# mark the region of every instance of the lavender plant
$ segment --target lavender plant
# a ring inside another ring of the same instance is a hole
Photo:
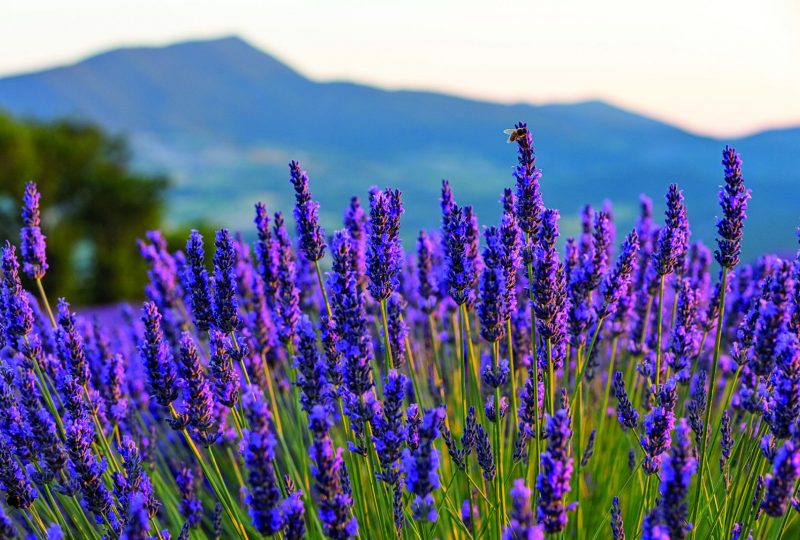
[[[508,133],[518,152],[509,187],[502,192],[500,221],[480,229],[473,207],[459,205],[449,182],[441,184],[441,229],[418,232],[413,254],[404,252],[400,241],[403,206],[400,191],[370,189],[368,212],[354,196],[343,213],[342,228],[326,238],[308,175],[295,160],[289,164],[297,236],[291,237],[281,211],[271,215],[261,202],[255,207],[253,256],[242,236],[223,229],[214,238],[213,268],[207,268],[203,237],[191,230],[183,252],[172,252],[159,231],[148,231],[138,246],[148,266],[144,304],[94,313],[59,300],[53,314],[47,296],[46,224],[40,218],[43,199],[32,182],[22,195],[21,244],[3,243],[0,282],[0,532],[1,538],[287,538],[503,539],[576,538],[794,538],[800,535],[798,488],[800,477],[800,264],[774,256],[742,262],[741,250],[748,199],[741,158],[732,147],[724,150],[716,252],[690,240],[690,227],[680,188],[668,187],[664,223],[656,223],[649,198],[642,196],[640,218],[615,252],[615,223],[609,202],[599,211],[583,206],[580,234],[559,244],[560,211],[546,207],[530,128],[520,122]]]

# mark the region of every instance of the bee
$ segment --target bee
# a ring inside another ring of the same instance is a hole
[[[505,129],[504,132],[508,137],[507,143],[511,143],[517,140],[526,136],[528,131],[527,127],[514,127],[516,128]]]

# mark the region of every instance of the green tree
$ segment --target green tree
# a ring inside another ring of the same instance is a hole
[[[67,296],[74,302],[84,304],[105,303],[123,298],[136,298],[142,296],[145,268],[135,243],[146,231],[161,226],[164,208],[163,199],[168,182],[165,176],[141,174],[131,170],[129,149],[124,138],[111,136],[95,125],[73,120],[61,120],[50,122],[22,121],[0,114],[0,239],[8,239],[17,244],[20,224],[19,207],[25,183],[31,180],[36,181],[42,193],[42,226],[47,237],[49,270],[44,279],[50,297]]]

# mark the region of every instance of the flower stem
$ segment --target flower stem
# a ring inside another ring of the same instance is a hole
[[[665,276],[660,276],[659,291],[659,299],[657,323],[657,335],[656,358],[656,369],[655,378],[656,388],[658,388],[660,384],[661,372],[662,350],[662,335],[663,331],[662,327],[663,321],[663,307],[665,283]]]
[[[705,466],[704,466],[707,455],[707,440],[710,427],[711,413],[714,403],[714,397],[716,386],[716,374],[721,352],[721,346],[727,284],[727,278],[729,270],[727,267],[723,267],[721,272],[720,299],[713,358],[709,381],[708,399],[707,401],[705,419],[703,427],[703,436],[700,442],[699,467],[697,486],[698,485],[697,493],[692,513],[693,522],[697,514],[703,483]]]

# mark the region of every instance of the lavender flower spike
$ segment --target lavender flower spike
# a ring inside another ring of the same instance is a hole
[[[611,525],[613,540],[625,540],[625,535],[619,497],[615,496],[612,501],[612,506],[610,510],[611,518]]]
[[[57,340],[59,353],[70,374],[81,387],[88,383],[90,375],[88,362],[85,354],[82,335],[77,331],[75,324],[75,316],[70,310],[70,306],[62,297],[58,303],[58,323]]]
[[[791,500],[795,483],[800,474],[800,452],[797,448],[797,442],[788,439],[777,452],[773,460],[773,473],[767,475],[765,492],[760,507],[768,516],[779,517],[784,515]]]
[[[645,433],[641,438],[641,442],[646,454],[642,466],[646,473],[651,474],[657,473],[661,467],[662,455],[669,449],[671,441],[671,432],[675,422],[674,411],[677,399],[675,387],[675,379],[670,379],[662,387],[658,393],[657,404],[644,419]]]
[[[254,387],[251,391],[243,393],[244,409],[247,413],[250,429],[246,430],[242,444],[242,451],[248,471],[248,489],[246,501],[250,508],[250,516],[256,529],[264,535],[271,535],[281,530],[284,525],[280,510],[281,495],[272,463],[275,458],[275,449],[276,442],[270,428],[271,415],[259,389]]]
[[[256,203],[255,208],[255,216],[254,220],[259,238],[255,244],[255,255],[258,263],[257,270],[263,281],[266,300],[270,308],[274,308],[275,298],[278,288],[278,255],[269,225],[269,216],[266,207],[263,203]]]
[[[366,256],[367,274],[369,281],[368,288],[373,298],[377,301],[385,300],[398,288],[403,256],[399,233],[399,221],[403,210],[400,191],[387,189],[383,191],[372,190],[370,194],[370,219],[368,223],[368,240]]]
[[[177,398],[179,394],[179,388],[177,382],[177,376],[172,356],[161,329],[161,322],[162,318],[155,304],[147,301],[142,308],[142,318],[145,328],[144,336],[139,348],[140,355],[147,371],[149,377],[151,390],[158,403],[164,407],[169,407]]]
[[[40,196],[35,183],[31,182],[26,184],[23,200],[22,214],[23,226],[20,231],[21,243],[21,254],[23,262],[23,267],[25,274],[32,279],[37,280],[43,277],[48,268],[46,260],[46,238],[41,231],[39,202]]]
[[[658,276],[664,276],[673,272],[680,263],[681,258],[685,258],[688,247],[688,223],[683,194],[676,184],[671,184],[666,197],[667,205],[665,216],[665,225],[660,231],[655,249],[652,256],[654,269]]]
[[[238,310],[237,288],[236,281],[236,250],[233,239],[228,229],[222,229],[217,232],[215,241],[216,251],[214,257],[214,289],[213,306],[214,324],[217,329],[226,333],[230,333],[239,328],[241,321]]]
[[[0,434],[0,483],[5,494],[7,504],[15,508],[26,509],[30,507],[38,495],[36,490],[23,470],[13,455],[13,451],[8,442],[4,434]]]
[[[638,421],[639,413],[630,401],[626,390],[622,372],[616,371],[613,377],[613,390],[618,402],[617,409],[617,416],[620,423],[623,427],[631,429],[636,428]]]
[[[434,249],[430,238],[424,230],[419,231],[417,246],[417,271],[418,291],[420,307],[424,313],[429,314],[435,309],[438,298],[439,291],[438,284],[434,270],[434,265],[433,261]]]
[[[196,328],[202,332],[208,331],[213,320],[211,293],[208,272],[205,266],[205,256],[202,235],[196,230],[192,230],[186,245],[186,265],[183,272],[183,278],[184,288],[188,294],[193,317]]]
[[[359,287],[363,288],[366,284],[366,252],[367,230],[367,217],[361,205],[359,197],[353,196],[343,215],[343,223],[352,241],[352,247],[353,267],[356,274]]]
[[[480,279],[480,295],[478,307],[478,314],[481,325],[481,334],[488,342],[495,342],[503,338],[506,332],[506,323],[510,316],[508,308],[505,284],[505,277],[502,262],[502,255],[503,249],[500,242],[499,231],[496,227],[490,227],[485,230],[486,246],[484,253],[484,267]]]
[[[304,314],[298,325],[298,333],[299,337],[297,350],[298,354],[294,357],[294,366],[297,370],[297,385],[301,391],[300,402],[302,409],[309,414],[315,405],[320,405],[327,409],[331,406],[331,389],[325,375],[326,368],[319,356],[315,331],[309,318]]]
[[[201,364],[197,349],[192,337],[188,332],[184,332],[181,337],[180,344],[180,356],[182,367],[182,374],[186,390],[185,402],[187,418],[190,426],[197,432],[198,438],[206,447],[216,440],[217,434],[214,428],[214,405],[212,393]]]
[[[512,508],[509,525],[504,530],[502,534],[502,540],[544,540],[545,536],[541,525],[537,525],[533,514],[531,510],[531,491],[525,484],[524,479],[515,479],[510,492],[512,503]]]
[[[432,522],[436,522],[438,517],[432,492],[440,487],[440,482],[438,473],[439,461],[439,455],[433,441],[439,436],[439,426],[445,415],[443,408],[435,408],[426,411],[422,424],[419,429],[419,446],[413,451],[407,448],[403,453],[403,463],[405,474],[406,489],[416,496],[411,504],[416,519]]]
[[[565,348],[566,332],[566,312],[567,308],[566,287],[566,278],[564,267],[560,262],[556,246],[556,240],[559,234],[558,224],[559,214],[557,210],[548,209],[543,212],[537,249],[534,259],[534,281],[532,287],[532,294],[537,326],[537,333],[542,340],[551,340],[553,347],[553,362],[556,369],[563,363],[564,353],[555,353]]]
[[[525,122],[520,122],[515,125],[515,132],[520,135],[515,138],[518,148],[518,164],[515,168],[513,174],[516,180],[516,188],[517,202],[516,213],[520,228],[529,237],[536,237],[544,209],[540,187],[541,171],[536,168],[532,136]]]
[[[720,188],[719,201],[724,216],[717,221],[718,236],[717,240],[718,248],[715,252],[716,259],[723,268],[734,268],[739,262],[744,222],[746,216],[747,204],[750,197],[750,191],[745,187],[741,169],[742,161],[740,156],[733,148],[726,146],[723,152],[722,164],[725,170],[725,185]]]
[[[300,249],[307,260],[315,262],[323,258],[326,245],[324,239],[325,235],[324,230],[320,227],[318,215],[319,203],[312,200],[308,187],[309,183],[307,173],[302,169],[297,161],[292,161],[289,165],[291,177],[290,179],[295,191],[296,204],[294,210]]]
[[[342,485],[342,471],[345,467],[342,457],[342,449],[334,450],[332,441],[328,433],[331,425],[327,412],[320,406],[315,406],[309,416],[310,422],[309,426],[313,439],[309,454],[313,462],[311,472],[315,481],[314,486],[319,506],[320,519],[326,536],[334,540],[347,540],[358,536],[358,524],[352,514],[352,498]]]
[[[203,515],[202,501],[198,498],[196,493],[195,478],[191,468],[185,466],[180,469],[175,478],[181,497],[180,512],[190,526],[196,526],[201,522]]]
[[[305,522],[305,508],[302,499],[302,491],[294,491],[285,498],[281,504],[281,508],[285,519],[284,537],[288,540],[302,540],[305,536],[306,531]]]
[[[398,465],[406,437],[406,432],[403,420],[403,412],[402,408],[405,395],[405,387],[408,382],[407,377],[393,368],[386,377],[384,387],[384,399],[380,412],[375,416],[373,423],[375,428],[374,441],[376,450],[382,469],[380,477],[383,481],[392,484],[396,484],[400,478]]]
[[[692,525],[687,523],[688,515],[687,499],[691,478],[696,470],[697,463],[692,454],[690,435],[691,431],[686,419],[682,418],[676,428],[676,436],[670,455],[663,460],[660,490],[661,497],[660,506],[660,516],[672,539],[681,540],[687,537]]]
[[[299,302],[300,298],[299,292],[294,279],[296,266],[290,240],[285,228],[283,217],[281,213],[275,213],[273,226],[277,253],[277,290],[276,309],[278,332],[279,337],[282,342],[287,343],[295,338],[296,327],[300,314]]]
[[[539,497],[537,513],[538,521],[543,524],[546,532],[551,533],[556,533],[564,530],[567,524],[567,511],[572,508],[564,506],[564,500],[570,489],[570,481],[573,469],[573,460],[569,454],[570,440],[572,436],[571,421],[568,409],[560,409],[552,416],[547,416],[547,433],[548,441],[547,450],[541,454],[541,469],[537,479],[537,489],[539,493]]]
[[[239,395],[239,380],[233,368],[231,354],[232,344],[229,337],[219,330],[212,329],[209,334],[211,354],[209,362],[209,374],[217,401],[227,407],[234,407]]]
[[[622,245],[620,254],[613,272],[603,280],[600,290],[603,300],[600,308],[597,313],[597,318],[605,318],[615,314],[621,298],[629,289],[639,250],[639,239],[635,228],[629,234]]]
[[[788,331],[781,334],[778,342],[776,363],[769,380],[772,388],[764,406],[763,416],[774,436],[783,439],[789,438],[792,434],[792,430],[800,414],[800,345],[796,336]]]

